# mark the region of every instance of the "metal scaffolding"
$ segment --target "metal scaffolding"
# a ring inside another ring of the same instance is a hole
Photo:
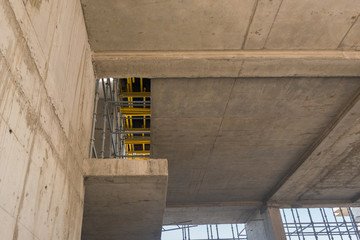
[[[187,240],[208,240],[212,239],[223,240],[246,240],[247,238],[244,224],[208,224],[206,225],[177,225],[163,226],[162,230],[163,234],[170,231],[177,231],[178,239]]]
[[[308,239],[321,240],[325,239],[334,240],[360,240],[358,225],[350,208],[299,208],[301,209],[293,208],[289,208],[287,209],[281,209],[283,222],[286,235],[288,240],[303,240]]]
[[[96,81],[96,91],[95,96],[89,156],[97,158],[133,158],[150,159],[150,128],[151,106],[150,79],[136,78],[128,78],[124,79],[114,78],[103,78]],[[98,115],[102,115],[102,120],[102,124],[97,123]],[[96,132],[101,132],[101,139],[95,139]],[[98,112],[102,109],[102,114]]]
[[[351,208],[286,208],[284,209],[280,209],[286,237],[289,240],[360,240],[359,229],[360,223],[356,221],[356,219]],[[243,240],[247,239],[245,224],[219,224],[207,225],[179,225],[171,225],[163,226],[163,240],[173,239],[176,240],[204,240],[208,239],[229,240]],[[178,232],[176,235],[168,236],[164,234],[170,231]],[[199,231],[202,232],[199,236]]]

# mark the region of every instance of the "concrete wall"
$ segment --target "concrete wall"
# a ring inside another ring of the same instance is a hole
[[[80,2],[71,0],[54,0],[50,1],[34,0],[0,0],[0,233],[1,239],[80,239],[83,208],[84,191],[82,165],[84,159],[88,154],[94,89],[94,78],[89,47]]]

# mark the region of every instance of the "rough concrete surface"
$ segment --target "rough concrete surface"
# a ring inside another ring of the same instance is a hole
[[[169,162],[169,180],[165,223],[189,221],[203,223],[206,217],[211,223],[245,221],[264,201],[279,206],[300,206],[304,203],[331,204],[348,203],[360,205],[359,164],[359,104],[357,100],[360,85],[359,50],[360,22],[359,18],[360,2],[356,0],[302,0],[253,0],[235,1],[186,0],[162,1],[128,0],[116,1],[72,0],[0,0],[0,231],[2,239],[80,239],[84,200],[83,172],[92,176],[87,178],[89,206],[101,206],[86,216],[91,218],[101,210],[118,220],[121,214],[130,223],[147,225],[155,215],[156,221],[150,223],[154,239],[159,238],[159,229],[165,204],[166,176],[154,175],[156,166],[140,167],[144,173],[124,177],[126,164],[112,167],[112,163],[83,162],[88,153],[94,92],[94,72],[92,64],[93,55],[97,77],[152,77],[152,144],[151,153],[153,158],[167,158]],[[93,230],[106,231],[105,220],[102,225],[86,227],[84,234],[91,234]],[[121,228],[109,233],[111,238],[130,233]],[[111,176],[94,177],[91,172],[102,171],[106,175],[111,169]],[[106,208],[108,201],[122,203],[116,208]],[[145,214],[143,223],[137,215]]]
[[[238,77],[328,77],[359,76],[360,53],[356,51],[322,50],[324,51],[294,50],[270,50],[212,51],[208,50],[206,51],[146,51],[98,52],[94,54],[94,60],[96,73],[97,77],[111,77],[115,76],[130,77],[135,76],[155,78],[183,78]]]
[[[80,239],[84,189],[83,184],[82,161],[88,154],[88,141],[83,141],[90,138],[92,104],[94,92],[94,77],[89,46],[80,3],[76,1],[24,1],[0,0],[0,168],[0,231],[1,239],[36,239],[40,240],[59,239]]]
[[[261,205],[255,205],[249,204],[249,206],[244,205],[242,206],[214,206],[214,204],[210,204],[210,206],[187,206],[177,207],[167,206],[164,217],[163,225],[188,224],[190,225],[195,224],[219,224],[242,223],[246,223],[253,214]]]
[[[359,50],[360,22],[359,17],[360,3],[356,0],[346,0],[342,1],[330,0],[315,1],[309,0],[300,1],[290,0],[247,0],[243,1],[229,0],[219,2],[208,0],[200,0],[196,1],[186,0],[165,1],[127,0],[122,1],[110,0],[106,2],[91,0],[81,0],[91,47],[94,52],[94,60],[97,77],[109,77],[118,76],[127,77],[174,78],[221,77],[285,77],[304,76],[308,77],[359,76],[359,60],[346,56],[342,58],[322,57],[322,51],[334,51],[340,53],[344,51],[355,51]],[[285,58],[289,51],[293,54],[293,58]],[[307,50],[313,53],[311,57],[307,56]],[[253,55],[247,52],[258,51]],[[278,55],[271,55],[272,50]]]
[[[280,212],[278,208],[268,207],[265,211],[264,209],[261,211],[259,210],[255,212],[248,221],[246,225],[247,240],[286,240],[286,237],[282,220]]]
[[[245,0],[241,1],[233,0],[218,1],[204,0],[193,1],[189,0],[162,1],[132,0],[108,0],[105,5],[102,1],[92,0],[81,0],[83,8],[91,47],[95,52],[114,51],[143,51],[214,50],[285,49],[313,49],[357,49],[359,42],[354,36],[357,31],[357,26],[360,3],[356,0],[347,0],[339,1],[335,0],[319,1],[305,0],[301,1],[287,0]]]
[[[207,203],[215,206],[219,203],[262,201],[273,188],[287,173],[292,166],[298,162],[302,155],[328,126],[353,96],[360,86],[359,78],[207,78],[202,79],[152,79],[152,116],[151,153],[154,158],[167,158],[169,162],[169,183],[167,200],[168,204],[185,205]],[[316,197],[331,200],[330,196],[317,195]],[[176,215],[170,217],[168,213],[177,213],[167,211],[169,219],[176,219]],[[184,221],[183,214],[179,214],[179,221]],[[342,198],[349,198],[347,194]]]
[[[167,177],[168,173],[167,165],[167,161],[163,159],[152,159],[148,160],[134,159],[90,159],[85,161],[84,167],[85,171],[85,188],[86,186],[82,239],[87,240],[95,240],[102,239],[106,240],[119,239],[135,240],[142,239],[149,239],[160,240],[163,218],[166,202]]]
[[[338,117],[334,126],[321,140],[317,145],[312,148],[308,154],[304,155],[303,162],[292,176],[283,183],[270,199],[276,202],[295,200],[300,203],[305,200],[338,200],[347,199],[355,202],[359,200],[360,196],[360,186],[359,182],[360,178],[359,167],[360,167],[359,156],[359,140],[360,123],[359,117],[360,111],[359,92],[357,92],[354,98]]]

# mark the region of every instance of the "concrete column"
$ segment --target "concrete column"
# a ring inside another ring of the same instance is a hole
[[[256,214],[246,223],[246,228],[248,240],[286,240],[284,228],[279,209],[273,207],[269,207],[264,211],[258,210]]]

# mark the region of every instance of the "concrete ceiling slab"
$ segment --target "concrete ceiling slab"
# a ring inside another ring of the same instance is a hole
[[[152,79],[152,96],[156,101],[152,108],[154,112],[152,127],[152,157],[166,157],[169,162],[169,171],[168,204],[176,204],[254,201],[262,201],[266,195],[298,160],[336,116],[360,86],[360,81],[356,78],[252,78],[246,79],[237,79]],[[205,126],[209,120],[205,117],[211,110],[201,108],[201,99],[198,95],[206,96],[206,106],[215,106],[210,114],[223,117],[217,129],[210,124],[213,134],[204,133],[199,139],[198,134],[202,128],[208,131],[208,127],[201,127],[198,122],[202,119]],[[174,131],[180,135],[179,125],[182,120],[186,121],[186,126],[181,135],[181,139],[189,139],[188,143],[181,141],[163,141],[159,133]],[[198,111],[185,112],[187,109],[173,113],[173,118],[165,119],[169,121],[173,120],[174,124],[164,124],[160,125],[159,116],[165,116],[169,110],[181,105],[190,106]],[[213,93],[221,83],[227,86],[230,90],[219,91],[225,104],[221,104],[215,96],[213,99],[214,105],[201,88]],[[195,121],[193,125],[188,123],[193,117]],[[186,92],[186,86],[191,88]],[[195,137],[192,142],[192,132]],[[206,135],[209,141],[205,141]],[[166,95],[162,92],[167,91]]]
[[[152,94],[152,105],[157,106],[162,106],[161,109],[156,108],[152,108],[152,118],[197,118],[201,117],[212,118],[217,118],[222,117],[226,106],[226,101],[223,100],[228,98],[233,84],[234,84],[234,79],[225,78],[223,79],[207,79],[194,79],[190,81],[183,81],[180,79],[176,80],[172,80],[172,84],[170,86],[167,79],[157,79],[156,84],[152,84],[151,88]]]
[[[340,49],[350,49],[359,50],[360,46],[360,39],[359,41],[360,35],[360,25],[359,16],[358,16],[356,21],[352,26],[348,33],[346,35],[343,40],[339,46]]]
[[[96,52],[123,51],[137,51],[222,50],[269,49],[336,49],[340,46],[352,48],[355,43],[342,45],[342,41],[346,38],[348,33],[357,29],[352,27],[358,20],[360,4],[357,0],[346,0],[342,1],[332,0],[313,1],[277,0],[272,1],[260,0],[247,0],[243,1],[227,0],[221,2],[206,0],[191,1],[187,0],[166,1],[126,0],[121,1],[113,0],[104,1],[88,0],[81,0],[91,48]],[[346,40],[351,41],[351,37]]]
[[[165,144],[174,143],[179,144],[184,143],[198,143],[209,144],[213,143],[218,132],[213,129],[219,129],[222,118],[163,118],[152,118],[152,130],[157,132],[155,143],[158,144]],[[168,129],[174,126],[178,127],[172,131],[168,131]],[[190,134],[183,133],[189,129],[193,129]],[[207,122],[204,125],[204,119]]]
[[[357,0],[347,0],[343,1],[329,0],[314,1],[310,0],[299,1],[291,0],[246,0],[242,1],[228,0],[220,2],[208,0],[191,1],[187,0],[166,1],[126,0],[121,1],[113,0],[104,1],[81,0],[91,48],[94,52],[95,71],[98,77],[131,77],[135,76],[152,78],[239,77],[283,77],[306,76],[310,77],[359,76],[359,59],[350,57],[359,47],[360,24],[359,15],[360,5]]]
[[[286,178],[283,179],[269,196],[269,200],[274,202],[291,201],[300,203],[311,200],[316,200],[320,202],[331,201],[348,200],[348,203],[358,205],[360,197],[359,170],[359,134],[360,125],[359,121],[360,107],[360,93],[358,91],[350,102],[337,117],[335,122],[330,130],[323,135],[321,141],[319,141],[302,157],[301,162],[296,169],[292,169]]]
[[[149,239],[160,240],[164,209],[165,209],[167,181],[167,161],[163,160],[109,159],[89,159],[84,162],[85,180],[85,197],[82,238],[87,240],[96,239],[112,240],[113,239],[123,239],[136,240]]]
[[[349,0],[339,1],[335,0],[321,1],[303,0],[305,1],[284,0],[279,9],[266,43],[265,44],[265,49],[337,49],[344,39],[353,25],[358,19],[360,9],[360,5],[359,1]]]
[[[189,202],[193,201],[195,196],[191,194],[201,180],[204,170],[204,165],[207,164],[207,160],[209,157],[212,144],[191,143],[185,144],[160,144],[152,143],[151,152],[151,156],[157,156],[162,155],[171,161],[170,165],[175,167],[173,168],[169,168],[169,175],[175,176],[169,179],[167,202]],[[188,161],[184,161],[184,159],[191,159],[191,168]],[[178,198],[168,199],[173,196],[177,196]]]
[[[196,1],[186,0],[165,1],[129,0],[109,0],[104,3],[103,1],[91,0],[81,0],[91,48],[97,52],[101,51],[140,50],[168,50],[221,49],[240,49],[244,40],[249,20],[251,15],[255,0],[246,0],[242,1],[232,0],[217,1],[201,0]]]
[[[277,15],[278,10],[282,4],[282,0],[274,0],[270,1],[266,0],[258,0],[256,4],[256,8],[253,13],[252,18],[249,24],[248,34],[243,45],[244,45],[244,49],[263,49],[267,40],[267,38],[272,28],[273,22]]]

